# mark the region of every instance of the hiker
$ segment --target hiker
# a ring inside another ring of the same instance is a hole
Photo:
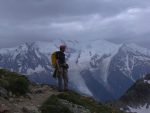
[[[56,62],[55,69],[53,77],[57,78],[58,80],[58,89],[60,92],[63,91],[67,91],[68,89],[68,69],[69,67],[67,63],[66,62],[65,55],[64,51],[65,53],[66,47],[65,45],[61,45],[60,47],[60,51],[55,52],[56,61],[55,64]]]

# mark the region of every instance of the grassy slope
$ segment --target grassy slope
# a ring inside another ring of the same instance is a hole
[[[42,113],[72,113],[67,107],[62,104],[59,100],[62,99],[66,100],[73,103],[74,104],[80,105],[91,111],[91,113],[122,113],[124,112],[115,109],[109,106],[101,104],[102,103],[97,102],[93,99],[89,97],[82,96],[74,92],[70,91],[69,92],[65,92],[57,95],[53,95],[48,98],[46,102],[44,102],[40,109],[41,109]],[[20,74],[3,69],[0,69],[0,87],[2,87],[10,91],[14,94],[19,95],[24,95],[27,91],[28,93],[29,87],[29,82],[25,76],[21,76]]]
[[[62,93],[56,96],[54,95],[47,100],[43,105],[41,108],[42,112],[43,113],[73,113],[67,109],[67,108],[62,105],[61,104],[58,100],[61,99],[63,99],[78,105],[80,105],[90,110],[91,112],[92,113],[123,113],[122,111],[118,110],[115,109],[110,107],[111,106],[104,105],[98,102],[97,102],[91,98],[89,97],[82,96],[74,92],[70,92],[72,91],[68,92]],[[60,109],[64,108],[66,110],[65,112]]]

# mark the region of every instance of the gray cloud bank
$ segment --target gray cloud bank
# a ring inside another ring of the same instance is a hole
[[[9,47],[17,45],[21,43],[33,41],[49,41],[53,39],[69,39],[78,40],[105,39],[117,43],[123,43],[134,42],[143,46],[150,48],[149,44],[150,40],[150,0],[1,0],[0,3],[0,48],[5,47]]]

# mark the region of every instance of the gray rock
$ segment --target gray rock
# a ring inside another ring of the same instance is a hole
[[[0,104],[0,113],[8,113],[10,111],[8,107],[4,104]]]
[[[5,89],[1,87],[0,88],[0,96],[3,97],[8,97],[8,91]]]
[[[14,98],[9,98],[9,102],[13,103],[14,102]]]
[[[36,89],[34,93],[36,94],[40,94],[44,92],[43,91],[42,89],[38,89],[37,90]]]
[[[74,113],[91,113],[89,109],[87,109],[84,107],[73,103],[66,100],[60,99],[60,102],[68,108],[70,108],[68,109]]]
[[[9,91],[8,95],[9,93],[9,97],[12,97],[13,95],[11,91]]]
[[[30,100],[32,99],[32,94],[28,93],[24,96]]]
[[[33,106],[28,107],[30,106],[26,107],[23,107],[22,110],[23,113],[40,113],[40,112],[37,107]]]

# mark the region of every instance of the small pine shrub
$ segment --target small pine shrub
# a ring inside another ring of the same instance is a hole
[[[22,95],[26,94],[29,89],[29,84],[27,80],[28,79],[26,79],[23,77],[19,77],[14,80],[10,82],[9,90],[13,92],[11,93],[18,95]]]
[[[93,113],[123,113],[123,112],[107,106],[95,101],[95,100],[89,97],[85,97],[78,94],[74,92],[70,92],[66,93],[62,93],[57,96],[58,98],[62,99],[67,100],[74,103],[75,104],[80,105],[88,109]]]
[[[29,82],[27,78],[26,77],[15,72],[11,72],[5,69],[0,69],[0,87],[2,87],[9,91],[10,91],[14,94],[20,96],[18,95],[23,95],[27,93],[29,89]]]
[[[7,88],[9,87],[9,82],[7,80],[1,79],[0,80],[0,87]]]
[[[91,98],[89,97],[85,97],[78,94],[74,92],[70,91],[71,92],[62,93],[56,96],[56,95],[51,96],[42,106],[41,109],[42,113],[71,113],[68,108],[63,106],[60,102],[59,99],[63,99],[78,105],[80,105],[90,110],[91,112],[92,113],[123,113],[123,112],[102,104],[98,102],[97,102]]]
[[[53,95],[42,105],[43,106],[39,109],[41,109],[42,113],[72,113],[69,109],[60,103],[57,96]]]

